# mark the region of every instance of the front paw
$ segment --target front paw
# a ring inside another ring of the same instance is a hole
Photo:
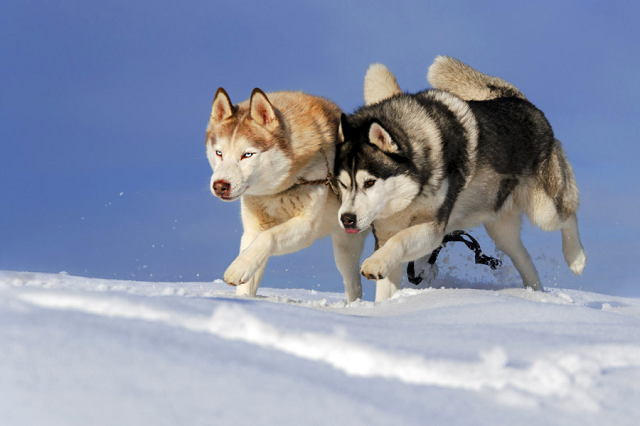
[[[239,255],[225,271],[223,278],[226,283],[234,286],[244,284],[255,274],[259,266],[255,261],[246,259],[246,256]]]
[[[392,270],[391,266],[383,257],[377,256],[374,252],[374,254],[363,262],[361,266],[360,273],[366,278],[370,280],[378,280],[386,278]]]

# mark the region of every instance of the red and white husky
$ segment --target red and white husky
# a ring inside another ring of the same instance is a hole
[[[207,156],[213,169],[211,188],[214,195],[225,201],[241,200],[241,214],[244,231],[240,246],[240,254],[224,272],[224,279],[228,284],[237,286],[237,294],[255,296],[269,256],[291,253],[307,247],[317,239],[331,234],[336,264],[343,277],[348,302],[362,297],[359,266],[365,235],[349,235],[342,230],[337,219],[340,203],[331,188],[336,142],[341,111],[336,105],[325,99],[298,92],[276,92],[267,94],[256,88],[249,99],[234,106],[224,89],[219,88],[215,96],[206,135]]]

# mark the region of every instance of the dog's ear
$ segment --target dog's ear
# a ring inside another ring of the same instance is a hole
[[[251,94],[250,103],[250,110],[251,118],[260,125],[272,130],[278,126],[278,119],[274,108],[263,91],[256,87]]]
[[[383,151],[389,153],[395,153],[399,152],[399,147],[388,132],[379,124],[379,123],[375,122],[371,125],[369,132],[369,139],[370,143],[376,146]]]
[[[344,142],[351,139],[352,132],[352,128],[348,120],[346,115],[342,112],[340,120],[338,131],[338,142]]]
[[[213,101],[210,122],[215,122],[223,120],[233,115],[234,109],[229,97],[226,91],[220,86],[217,91]]]
[[[365,76],[364,85],[364,99],[366,105],[370,105],[391,97],[402,93],[402,92],[393,74],[389,71],[387,67],[379,63],[377,63],[370,66]]]

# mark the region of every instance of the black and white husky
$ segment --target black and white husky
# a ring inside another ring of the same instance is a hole
[[[438,57],[429,69],[428,80],[434,88],[412,95],[402,93],[393,75],[381,64],[372,65],[365,78],[365,105],[350,116],[342,115],[335,171],[343,196],[338,218],[346,232],[357,233],[372,226],[376,240],[376,251],[360,265],[362,276],[377,280],[376,301],[390,297],[399,287],[404,263],[426,256],[438,247],[448,232],[483,225],[498,248],[509,256],[522,277],[525,287],[542,290],[539,277],[520,236],[522,214],[526,213],[532,223],[548,231],[561,229],[564,258],[573,272],[581,275],[586,261],[577,226],[578,192],[572,169],[545,116],[515,87],[502,79],[485,75],[450,57]]]

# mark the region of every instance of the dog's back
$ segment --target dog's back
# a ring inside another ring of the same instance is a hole
[[[480,126],[484,126],[488,131],[480,134],[495,133],[491,130],[498,126],[504,131],[501,138],[493,140],[488,143],[480,141],[478,157],[481,161],[491,162],[496,171],[502,174],[510,174],[521,165],[532,164],[536,166],[535,170],[522,170],[535,176],[536,185],[546,196],[537,196],[531,205],[540,205],[540,199],[549,198],[554,206],[561,222],[576,212],[579,204],[577,187],[572,169],[566,158],[561,143],[553,136],[553,132],[543,113],[528,102],[526,97],[512,84],[500,78],[484,74],[456,59],[446,56],[438,56],[429,68],[427,79],[433,87],[453,94],[468,102]],[[545,229],[557,228],[556,221],[543,220],[540,218],[549,216],[532,210],[529,215],[533,222]],[[522,117],[526,117],[527,125],[522,127]]]

